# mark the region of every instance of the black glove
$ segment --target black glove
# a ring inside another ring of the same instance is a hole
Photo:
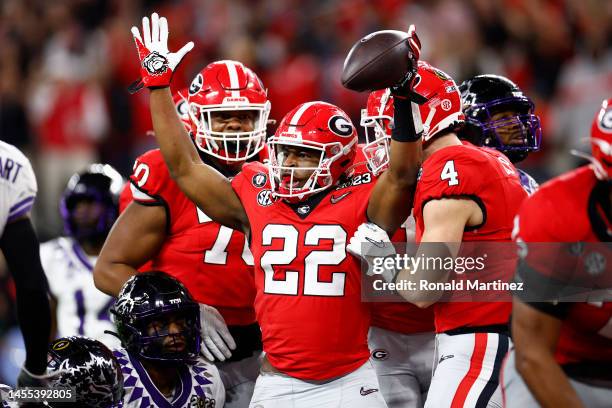
[[[414,25],[410,25],[408,32],[407,44],[410,50],[408,54],[408,57],[411,63],[411,67],[402,79],[394,86],[390,90],[395,99],[408,99],[420,105],[426,102],[427,99],[413,90],[418,69],[418,63],[420,56],[421,44],[417,34],[416,33]]]

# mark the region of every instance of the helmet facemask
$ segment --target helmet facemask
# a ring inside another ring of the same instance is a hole
[[[162,363],[191,363],[197,359],[200,349],[200,330],[199,309],[196,304],[183,306],[179,309],[164,308],[168,310],[154,312],[139,316],[135,315],[128,319],[124,317],[118,317],[123,321],[118,326],[120,337],[126,339],[124,346],[130,351],[147,360]],[[181,330],[174,332],[169,332],[170,321],[174,321],[176,325],[183,326]]]
[[[202,151],[214,157],[227,162],[243,162],[256,155],[263,149],[265,142],[268,118],[270,111],[270,103],[266,102],[262,104],[249,103],[247,99],[243,98],[247,102],[234,104],[210,105],[200,105],[191,101],[189,109],[189,115],[193,124],[196,146]],[[212,131],[212,114],[218,112],[227,112],[229,111],[236,112],[247,111],[255,113],[252,131],[228,132]]]
[[[478,125],[482,129],[481,144],[501,151],[515,158],[514,162],[524,159],[529,152],[537,151],[540,149],[542,133],[539,117],[534,114],[534,104],[528,97],[509,97],[474,106],[470,108],[477,111]],[[494,119],[495,114],[504,111],[516,112],[516,114],[498,119]],[[510,143],[504,142],[504,135],[511,135]]]
[[[390,132],[393,125],[393,118],[387,115],[383,115],[371,116],[367,115],[367,110],[363,109],[360,124],[365,130],[366,143],[362,147],[362,151],[370,169],[374,174],[378,175],[388,167],[390,154]]]
[[[274,197],[282,198],[290,202],[298,202],[309,196],[325,190],[333,185],[341,174],[333,174],[332,164],[348,153],[357,139],[345,146],[339,142],[321,143],[312,141],[298,140],[274,136],[268,142],[270,161],[268,165],[270,180]],[[293,147],[318,152],[319,156],[318,165],[311,167],[299,167],[283,165],[286,159],[285,147]],[[296,176],[296,171],[311,171],[310,175],[301,185]]]

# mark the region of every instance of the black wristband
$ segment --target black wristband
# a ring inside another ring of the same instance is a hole
[[[414,120],[413,105],[410,99],[406,99],[398,97],[393,97],[394,105],[394,119],[393,128],[391,134],[392,139],[399,142],[415,142],[421,139],[422,133],[422,129],[416,129]]]

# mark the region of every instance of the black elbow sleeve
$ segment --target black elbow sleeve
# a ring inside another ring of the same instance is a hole
[[[17,315],[26,348],[26,358],[25,365],[27,369],[34,373],[43,373],[46,366],[47,350],[51,326],[51,314],[47,295],[48,285],[40,260],[39,245],[37,237],[29,219],[23,219],[7,225],[0,240],[0,245],[15,283],[17,302]]]
[[[48,284],[40,260],[39,243],[35,232],[29,219],[25,218],[7,225],[0,240],[0,246],[6,259],[9,270],[11,273],[17,289],[23,289],[33,291],[43,291],[46,293],[48,289]]]

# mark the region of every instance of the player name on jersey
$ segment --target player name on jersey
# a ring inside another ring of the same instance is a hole
[[[23,166],[18,162],[9,157],[4,157],[0,156],[0,177],[15,184],[18,175]]]

